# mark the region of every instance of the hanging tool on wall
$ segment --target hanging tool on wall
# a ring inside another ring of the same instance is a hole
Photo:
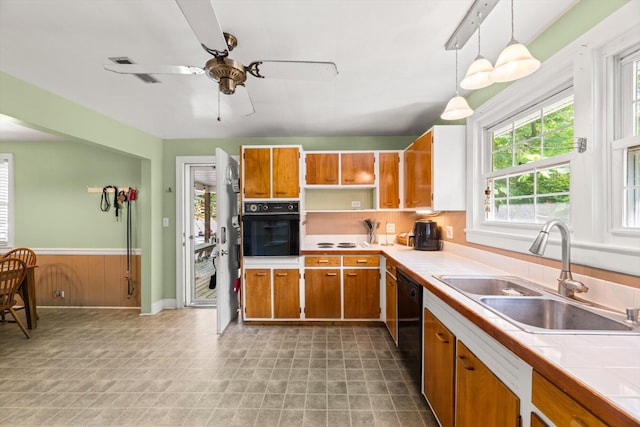
[[[107,212],[110,210],[111,204],[109,200],[109,190],[112,190],[114,193],[113,205],[115,210],[116,221],[118,218],[119,205],[118,202],[118,190],[117,186],[108,185],[104,187],[103,186],[101,199],[100,204],[100,208],[102,212]]]
[[[131,202],[137,199],[137,192],[135,188],[129,188],[125,196],[127,205],[126,237],[126,252],[127,266],[126,270],[127,290],[127,298],[130,299],[133,294],[135,288],[131,276],[131,241],[132,231]]]

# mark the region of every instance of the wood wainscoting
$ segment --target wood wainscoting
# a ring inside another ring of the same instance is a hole
[[[127,263],[125,255],[90,254],[57,255],[50,255],[38,254],[36,272],[36,305],[41,306],[123,307],[140,307],[141,267],[140,269],[141,255],[135,255],[131,256],[131,282],[133,286],[133,293],[131,297],[127,298],[127,282],[126,277]],[[60,290],[64,292],[64,298],[56,297],[55,290]]]

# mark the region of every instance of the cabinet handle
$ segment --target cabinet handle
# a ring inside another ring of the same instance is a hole
[[[281,195],[287,194],[286,192],[282,191],[277,191],[274,193]],[[261,194],[265,194],[263,193],[258,193]]]
[[[256,192],[256,194],[263,195],[267,194],[264,192]]]
[[[420,201],[418,200],[412,200],[411,203],[417,203]]]
[[[347,276],[354,277],[358,275],[357,273],[347,273]]]
[[[461,362],[462,365],[464,369],[469,371],[473,371],[476,369],[470,363],[465,356],[459,355],[458,358]]]
[[[386,206],[389,206],[393,204],[389,202],[388,202],[386,202],[382,203]]]
[[[587,424],[585,423],[576,416],[574,416],[571,420],[569,424],[570,427],[587,427]]]
[[[346,178],[343,180],[346,182],[353,182],[356,180],[352,179]]]
[[[288,276],[288,273],[283,273],[279,272],[275,274],[277,275],[275,276],[281,277]]]
[[[325,264],[329,263],[329,260],[327,259],[321,259],[316,261],[318,262],[316,263],[321,264]]]
[[[440,332],[436,332],[435,335],[440,342],[447,344],[449,343],[449,340],[445,338],[443,334]]]
[[[358,258],[357,263],[367,263],[367,260],[365,259],[359,259]]]
[[[333,276],[337,276],[337,273],[326,273],[326,276],[333,277]]]
[[[265,272],[258,272],[260,273],[255,273],[256,276],[263,277],[267,275]]]
[[[328,182],[335,182],[338,180],[334,178],[333,179],[325,178],[325,181]]]

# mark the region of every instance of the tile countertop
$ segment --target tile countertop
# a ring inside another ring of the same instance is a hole
[[[430,284],[433,291],[455,309],[464,312],[478,326],[486,331],[488,324],[492,336],[505,346],[539,371],[550,373],[565,380],[559,386],[591,399],[594,393],[605,398],[612,408],[629,421],[628,425],[640,425],[640,335],[631,335],[539,334],[525,332],[484,308],[478,303],[431,276],[435,274],[478,275],[482,274],[511,275],[515,274],[444,251],[432,252],[416,251],[409,247],[396,244],[392,246],[372,245],[366,248],[359,244],[353,249],[318,249],[316,244],[320,241],[346,242],[351,241],[360,243],[362,239],[340,236],[338,241],[326,235],[322,241],[314,235],[312,239],[305,239],[301,248],[302,255],[358,252],[383,253]]]

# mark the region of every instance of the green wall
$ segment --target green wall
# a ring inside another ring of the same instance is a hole
[[[102,187],[107,185],[128,186],[139,188],[141,184],[140,159],[102,148],[72,141],[23,141],[11,142],[1,141],[0,152],[13,153],[14,161],[15,199],[15,242],[17,246],[40,248],[126,248],[125,210],[120,213],[121,222],[116,222],[113,208],[106,214],[99,209],[101,194],[88,194],[87,187]],[[134,247],[139,247],[140,235],[137,205],[133,202],[131,209],[134,228],[133,241]],[[113,195],[109,199],[113,205]]]

